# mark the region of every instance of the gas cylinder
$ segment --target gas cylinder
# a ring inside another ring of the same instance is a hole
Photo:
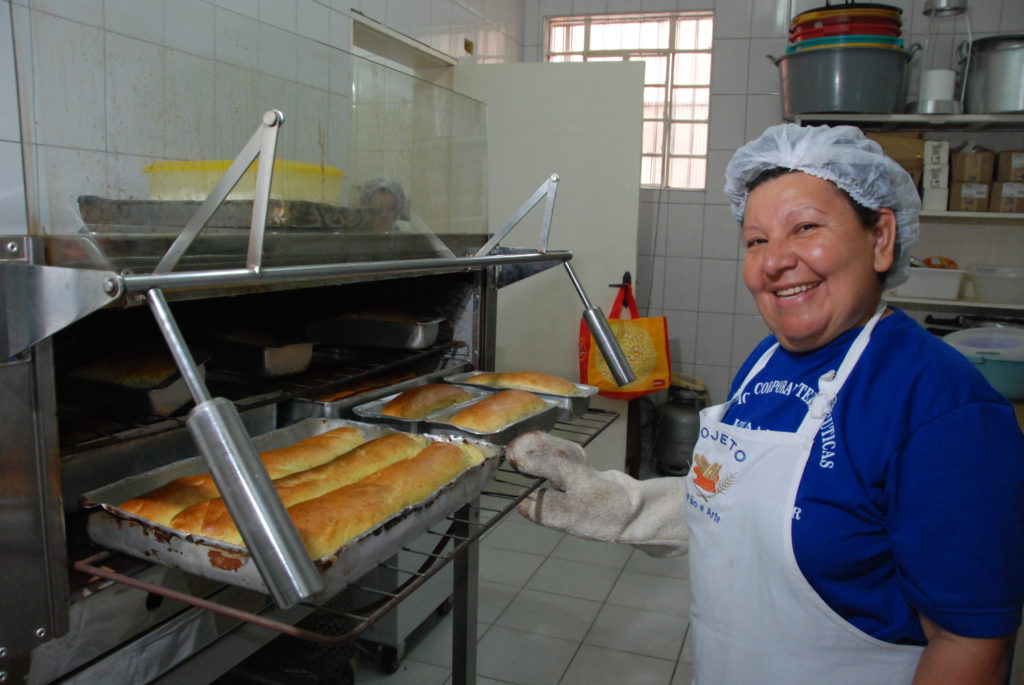
[[[692,460],[692,454],[699,432],[699,412],[709,404],[709,395],[706,385],[698,379],[679,373],[672,373],[667,401],[658,407],[653,451],[657,469],[661,474],[671,476],[682,476],[688,473]]]

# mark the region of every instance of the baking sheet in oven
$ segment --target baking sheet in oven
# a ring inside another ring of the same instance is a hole
[[[585,414],[589,408],[591,398],[598,393],[599,389],[594,386],[577,383],[573,383],[579,394],[574,396],[539,392],[531,390],[529,391],[559,406],[558,419],[570,421]],[[483,384],[475,384],[470,382],[473,377],[490,372],[477,370],[449,375],[443,378],[447,382],[479,388],[487,388],[497,391],[509,388],[505,387]]]
[[[444,317],[404,317],[397,315],[392,318],[386,315],[382,316],[371,313],[361,314],[346,314],[320,316],[307,321],[306,328],[309,335],[319,342],[332,345],[359,347],[418,350],[430,347],[437,339]]]
[[[429,434],[463,436],[470,437],[500,445],[506,445],[519,435],[528,432],[537,430],[548,431],[552,429],[558,417],[559,406],[547,399],[541,396],[547,407],[529,416],[511,423],[496,431],[487,433],[476,431],[450,423],[450,419],[460,410],[474,402],[468,402],[433,415],[423,422]]]
[[[118,508],[118,504],[157,487],[172,478],[206,471],[202,458],[196,457],[155,471],[111,484],[83,495],[83,507],[94,510],[87,519],[88,536],[98,545],[217,581],[266,593],[268,589],[248,552],[242,547],[160,526]],[[469,469],[420,502],[396,514],[347,544],[334,554],[314,561],[325,582],[324,597],[337,593],[449,514],[476,497],[493,475],[503,454],[503,448],[483,440],[450,436],[428,435],[434,441],[466,442],[479,446],[485,455],[484,462]],[[259,452],[293,444],[307,437],[343,426],[358,427],[369,440],[398,431],[389,427],[345,420],[309,419],[253,440]]]
[[[407,419],[380,413],[390,401],[402,393],[400,392],[393,393],[385,397],[358,405],[352,408],[353,413],[361,419],[375,423],[383,423],[407,432],[418,433],[427,433],[430,428],[431,417],[456,411],[464,406],[493,393],[490,389],[466,387],[466,391],[471,395],[471,399],[422,418],[416,419]]]
[[[308,418],[335,419],[353,418],[353,407],[378,398],[386,394],[392,395],[418,385],[440,381],[445,375],[472,367],[467,363],[462,363],[395,382],[385,382],[384,378],[392,378],[391,374],[381,377],[382,384],[334,400],[300,397],[293,397],[284,402],[279,409],[281,416],[281,424],[285,425],[300,420]],[[366,380],[375,380],[377,376],[371,376]]]

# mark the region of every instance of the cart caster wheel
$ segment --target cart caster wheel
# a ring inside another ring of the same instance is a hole
[[[436,613],[441,616],[444,616],[451,612],[453,606],[453,602],[451,598],[447,598],[440,604],[436,610]]]
[[[380,654],[381,668],[388,674],[392,674],[398,671],[401,663],[401,657],[397,649],[393,647],[383,647]]]

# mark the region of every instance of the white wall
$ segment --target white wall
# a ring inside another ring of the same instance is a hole
[[[668,316],[674,368],[706,381],[715,401],[722,400],[737,367],[766,331],[741,280],[738,232],[721,192],[725,166],[735,149],[770,125],[782,123],[779,71],[764,55],[784,55],[789,21],[795,15],[826,4],[820,0],[525,0],[524,60],[542,60],[544,16],[667,10],[715,10],[708,182],[707,191],[641,190],[638,293],[651,313]],[[1013,263],[1024,263],[1024,246],[1018,226],[983,233],[979,226],[924,226],[927,248],[970,258],[980,244],[991,244]],[[975,35],[1024,31],[1024,0],[969,0],[971,23]],[[903,9],[903,31],[909,42],[922,42],[929,29],[922,12],[925,0],[884,0]],[[939,58],[948,55],[956,41],[946,35],[940,44]],[[916,93],[916,74],[910,74],[911,94]],[[943,22],[943,31],[954,29],[953,23]],[[954,27],[963,33],[962,21]]]

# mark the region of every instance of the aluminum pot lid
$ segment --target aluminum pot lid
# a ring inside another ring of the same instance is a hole
[[[973,39],[971,43],[971,50],[976,52],[979,51],[990,51],[1006,49],[1019,49],[1024,47],[1024,33],[1018,33],[1016,34],[999,34],[982,38]]]
[[[955,331],[945,336],[944,340],[966,355],[996,359],[1004,361],[1024,361],[1024,329],[1011,327],[979,327]]]

